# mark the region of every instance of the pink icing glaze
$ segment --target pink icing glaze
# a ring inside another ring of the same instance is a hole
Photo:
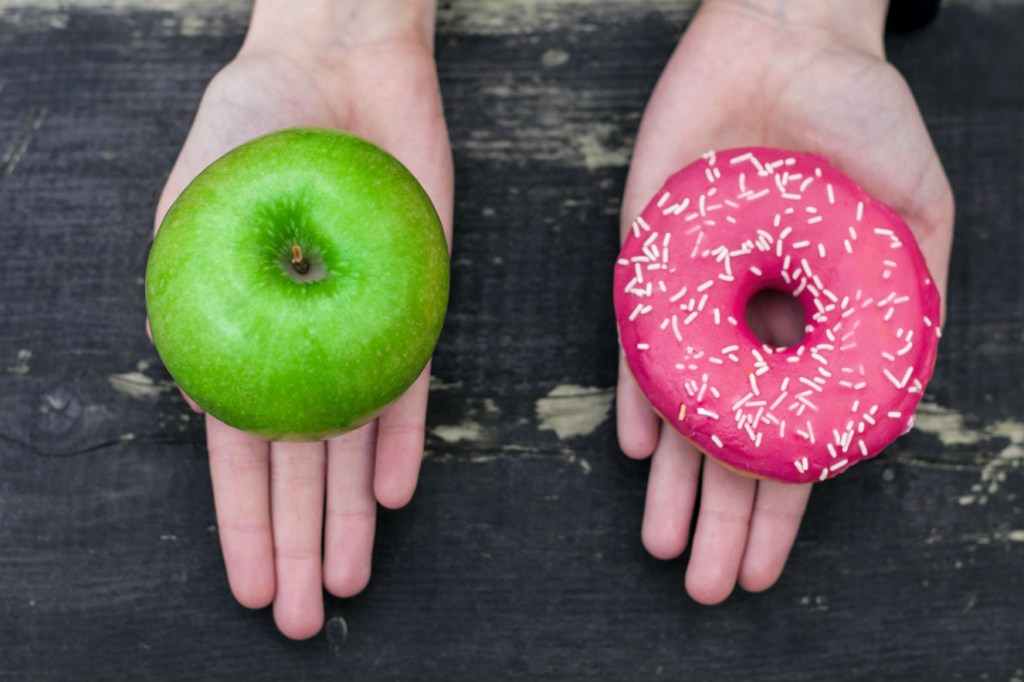
[[[700,449],[738,471],[791,483],[825,480],[874,455],[912,427],[914,412],[933,370],[939,334],[939,295],[911,231],[895,212],[876,201],[820,156],[765,148],[744,148],[710,153],[670,177],[632,225],[615,267],[614,298],[621,342],[632,373],[656,411]],[[805,338],[788,349],[775,348],[759,341],[744,321],[747,302],[755,293],[767,288],[791,293],[803,306],[807,322]]]

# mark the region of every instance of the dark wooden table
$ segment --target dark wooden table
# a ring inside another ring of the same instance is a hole
[[[325,632],[301,644],[278,635],[269,611],[247,612],[229,594],[219,552],[201,422],[187,411],[144,334],[143,276],[154,204],[208,79],[238,49],[247,21],[247,3],[131,0],[117,3],[1,0],[0,25],[0,680],[125,679],[361,679],[1024,680],[1024,1],[948,0],[938,20],[922,32],[890,38],[887,48],[916,94],[956,191],[958,211],[946,335],[915,431],[874,460],[815,490],[787,570],[777,587],[760,596],[737,592],[721,607],[704,608],[687,599],[682,580],[685,562],[653,560],[640,546],[639,527],[648,467],[618,453],[613,415],[616,350],[609,280],[617,246],[617,214],[629,153],[644,101],[692,10],[687,2],[468,0],[441,4],[438,54],[456,164],[458,192],[451,309],[435,360],[427,448],[419,491],[408,509],[380,513],[372,585],[356,599],[327,599]]]

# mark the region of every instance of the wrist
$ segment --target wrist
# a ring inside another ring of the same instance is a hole
[[[256,0],[247,34],[242,47],[243,51],[266,50],[283,50],[313,54],[322,49],[339,48],[395,41],[418,41],[432,51],[437,0],[305,0],[298,2],[287,0]]]
[[[701,9],[739,12],[756,18],[788,31],[812,31],[835,40],[840,40],[877,56],[884,57],[884,32],[889,0],[703,0]]]

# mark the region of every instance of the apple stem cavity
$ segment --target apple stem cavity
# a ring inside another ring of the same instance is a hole
[[[292,255],[291,264],[296,273],[303,275],[309,271],[309,263],[304,259],[302,250],[300,245],[294,244],[291,248]]]

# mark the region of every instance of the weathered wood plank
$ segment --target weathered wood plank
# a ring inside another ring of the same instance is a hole
[[[647,468],[618,454],[612,418],[616,352],[609,269],[616,252],[619,198],[642,105],[693,9],[693,2],[471,1],[440,3],[438,55],[456,163],[458,194],[451,312],[435,361],[426,460],[417,497],[406,510],[381,513],[373,583],[351,600],[328,599],[326,632],[305,644],[283,640],[266,612],[248,612],[231,600],[220,560],[200,421],[187,412],[145,337],[142,279],[155,201],[208,78],[237,50],[247,22],[248,2],[21,2],[0,1],[0,499],[0,680],[107,679],[529,679],[1024,680],[1024,510],[1024,267],[1024,1],[949,1],[936,23],[923,32],[890,39],[888,52],[913,87],[958,196],[958,219],[946,329],[937,372],[915,430],[878,459],[816,489],[787,571],[779,585],[764,595],[736,594],[721,608],[700,608],[682,590],[684,560],[661,563],[644,554],[638,538]]]

